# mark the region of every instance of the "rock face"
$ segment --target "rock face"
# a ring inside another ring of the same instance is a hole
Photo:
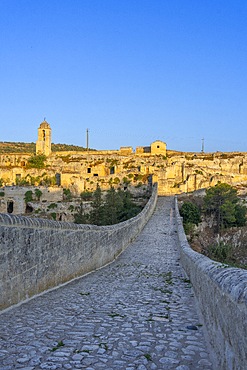
[[[10,306],[41,292],[101,267],[112,261],[135,239],[151,216],[155,208],[157,197],[157,187],[155,184],[151,197],[142,211],[135,217],[118,224],[107,226],[85,225],[78,225],[66,222],[61,222],[4,214],[0,214],[0,251],[2,260],[0,272],[0,310]]]
[[[247,153],[234,152],[230,153],[189,153],[167,150],[166,143],[159,140],[154,141],[149,147],[137,147],[134,153],[132,147],[122,147],[118,150],[100,151],[77,151],[51,152],[51,126],[44,120],[38,128],[38,139],[36,143],[36,155],[46,155],[46,160],[43,166],[30,166],[29,160],[32,155],[27,153],[16,153],[0,154],[0,181],[5,185],[17,185],[21,180],[29,181],[34,185],[54,184],[71,189],[71,193],[78,194],[85,190],[95,190],[98,183],[104,191],[112,185],[126,187],[131,184],[137,187],[141,184],[149,182],[158,182],[159,195],[170,195],[193,191],[215,185],[218,181],[230,184],[247,183]]]
[[[166,151],[166,155],[153,153],[130,153],[130,151],[118,150],[120,151],[62,152],[54,152],[47,156],[44,168],[28,168],[28,159],[32,156],[28,154],[0,154],[0,177],[5,185],[17,184],[20,180],[32,178],[35,185],[39,185],[46,178],[54,179],[56,184],[70,189],[73,193],[78,194],[85,190],[95,190],[98,183],[104,190],[113,185],[125,187],[130,183],[135,186],[142,183],[146,183],[152,176],[153,182],[158,182],[159,195],[179,194],[185,192],[189,192],[215,185],[218,181],[230,184],[247,183],[247,153],[217,153],[211,154],[177,153],[173,151]]]
[[[233,268],[221,263],[216,262],[192,250],[186,238],[176,202],[175,207],[175,213],[178,229],[178,234],[180,253],[180,261],[193,286],[208,334],[210,343],[216,354],[215,363],[219,362],[216,368],[237,370],[246,368],[247,354],[247,343],[246,339],[247,327],[247,293],[246,289],[247,281],[247,271],[242,269]]]

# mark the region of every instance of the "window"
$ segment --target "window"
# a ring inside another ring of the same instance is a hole
[[[87,168],[87,173],[91,173],[91,168]]]
[[[62,185],[61,184],[61,174],[57,173],[55,174],[56,184],[58,186]]]
[[[115,167],[111,167],[110,170],[110,174],[115,174]]]

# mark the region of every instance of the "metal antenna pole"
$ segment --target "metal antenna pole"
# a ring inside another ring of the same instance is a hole
[[[89,131],[87,127],[86,134],[86,146],[88,152],[89,149]]]
[[[201,152],[204,153],[204,138],[202,138],[202,148]]]

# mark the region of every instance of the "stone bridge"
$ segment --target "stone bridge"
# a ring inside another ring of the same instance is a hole
[[[157,188],[145,208],[138,216],[119,225],[100,227],[89,225],[75,225],[30,219],[16,216],[0,215],[1,259],[1,300],[2,310],[0,328],[0,370],[25,369],[85,369],[89,370],[110,369],[144,370],[149,369],[174,369],[179,370],[208,369],[246,369],[247,357],[247,272],[215,262],[191,250],[184,234],[176,200],[172,197],[157,197]],[[42,294],[36,294],[60,284],[63,285]],[[72,279],[70,283],[62,284]]]

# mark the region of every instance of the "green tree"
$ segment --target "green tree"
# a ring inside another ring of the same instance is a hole
[[[93,195],[92,192],[88,191],[84,190],[86,191],[83,191],[80,195],[81,199],[85,201],[91,200]]]
[[[185,201],[182,206],[180,210],[180,214],[183,218],[183,223],[185,224],[190,223],[198,225],[198,224],[201,220],[200,211],[199,207],[194,203],[187,201]]]
[[[103,205],[102,192],[100,187],[97,183],[97,187],[93,194],[92,199],[93,197],[92,203],[91,205],[92,209],[90,213],[89,218],[90,223],[97,225],[102,225],[104,224],[103,215]]]
[[[77,208],[78,212],[74,214],[74,222],[77,224],[84,224],[88,223],[88,215],[84,212],[83,203],[84,202],[81,202],[79,207],[78,210]]]
[[[235,209],[236,226],[238,226],[240,227],[245,225],[246,223],[246,207],[242,205],[236,204]]]
[[[129,191],[125,191],[119,190],[118,193],[119,196],[122,200],[122,207],[119,211],[118,220],[118,222],[121,222],[136,216],[140,211],[141,211],[142,207],[137,205],[133,202],[131,194]]]
[[[103,207],[103,220],[105,225],[110,225],[115,224],[119,222],[119,216],[121,215],[121,211],[123,206],[123,201],[121,197],[118,192],[117,193],[113,186],[107,192],[105,200],[105,203]]]
[[[141,211],[142,207],[135,204],[132,199],[131,195],[129,191],[123,191],[119,189],[117,191],[112,187],[106,192],[105,201],[103,198],[101,189],[99,185],[97,185],[97,189],[92,193],[94,194],[89,193],[92,199],[91,208],[91,212],[88,214],[84,212],[83,205],[83,201],[84,193],[88,193],[89,192],[83,192],[81,198],[82,200],[77,212],[74,216],[76,223],[89,223],[97,225],[110,225],[118,223],[126,220],[137,215]],[[89,196],[86,194],[86,200]]]
[[[239,199],[237,195],[237,191],[231,185],[220,183],[215,186],[206,190],[206,194],[204,198],[204,207],[206,212],[214,215],[216,222],[216,231],[219,232],[221,228],[233,226],[237,226],[244,225],[245,223],[246,208],[239,204]]]

